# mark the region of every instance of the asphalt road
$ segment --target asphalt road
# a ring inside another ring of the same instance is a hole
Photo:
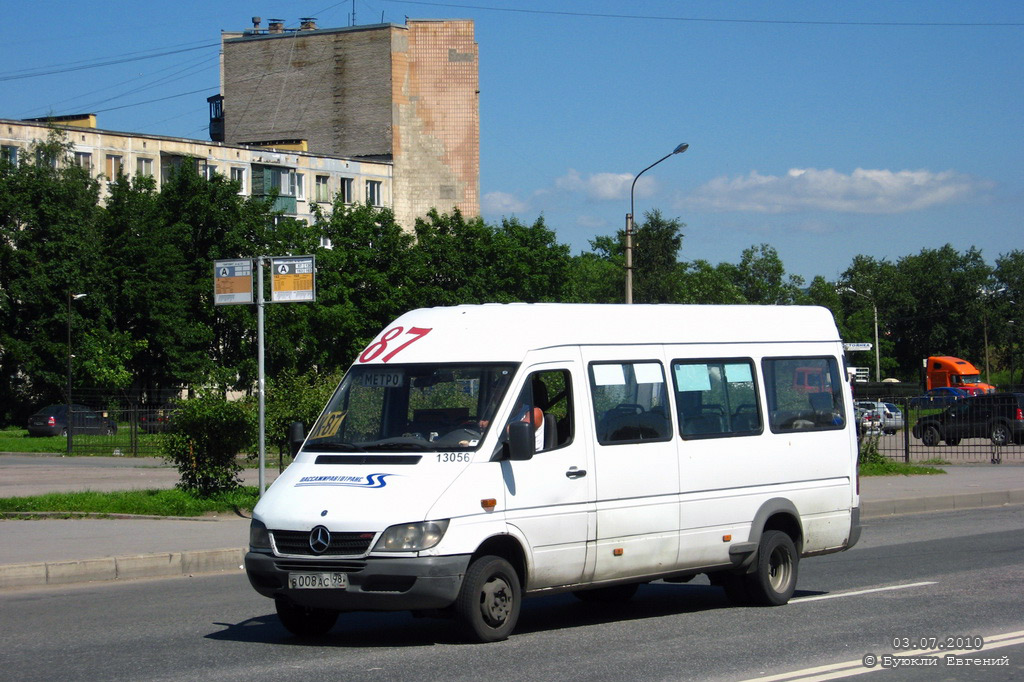
[[[293,638],[278,624],[271,602],[253,592],[241,574],[0,592],[0,677],[15,680],[251,680],[255,679],[434,680],[672,680],[820,679],[803,671],[821,666],[847,674],[867,670],[857,663],[867,654],[892,654],[894,638],[980,636],[995,644],[997,636],[1024,631],[1024,506],[996,509],[907,516],[870,521],[860,544],[850,552],[804,560],[795,599],[782,608],[735,607],[702,579],[686,585],[655,584],[643,587],[629,604],[619,607],[585,604],[566,594],[527,601],[516,632],[508,641],[485,645],[461,643],[450,622],[395,614],[346,614],[328,636],[307,643]],[[1024,677],[1024,645],[981,650],[986,657],[1007,657],[1008,665],[934,670],[871,668],[871,679],[1011,679]]]

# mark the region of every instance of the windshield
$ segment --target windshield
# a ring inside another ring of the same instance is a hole
[[[348,372],[310,433],[304,449],[318,451],[475,450],[489,427],[516,368],[513,364],[419,364],[415,365],[357,365]]]

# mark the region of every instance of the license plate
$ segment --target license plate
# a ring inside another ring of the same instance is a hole
[[[344,589],[348,586],[347,574],[338,572],[318,573],[293,573],[289,573],[288,584],[289,588],[294,589]]]

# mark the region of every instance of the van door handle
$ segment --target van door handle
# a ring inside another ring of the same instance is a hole
[[[577,469],[576,467],[571,467],[565,474],[567,478],[574,479],[580,478],[586,476],[587,472],[584,470]]]

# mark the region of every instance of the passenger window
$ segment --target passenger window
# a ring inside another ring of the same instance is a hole
[[[762,364],[769,415],[769,424],[772,432],[783,432],[839,429],[845,426],[843,391],[844,386],[836,359],[832,357],[803,357],[799,358],[772,358],[763,360]]]
[[[590,365],[590,379],[598,443],[611,444],[669,440],[672,436],[671,423],[668,415],[666,386],[661,363],[649,361],[620,363],[594,363]]]
[[[675,360],[672,364],[673,377],[675,385],[677,418],[681,435],[685,440],[694,439],[758,434],[763,431],[760,408],[758,403],[753,362],[749,359],[712,359],[691,361]]]
[[[529,421],[535,430],[535,452],[541,452],[556,449],[567,445],[572,441],[574,432],[573,417],[573,406],[571,390],[571,376],[568,370],[549,370],[536,372],[530,375],[516,402],[516,407],[509,421]]]

